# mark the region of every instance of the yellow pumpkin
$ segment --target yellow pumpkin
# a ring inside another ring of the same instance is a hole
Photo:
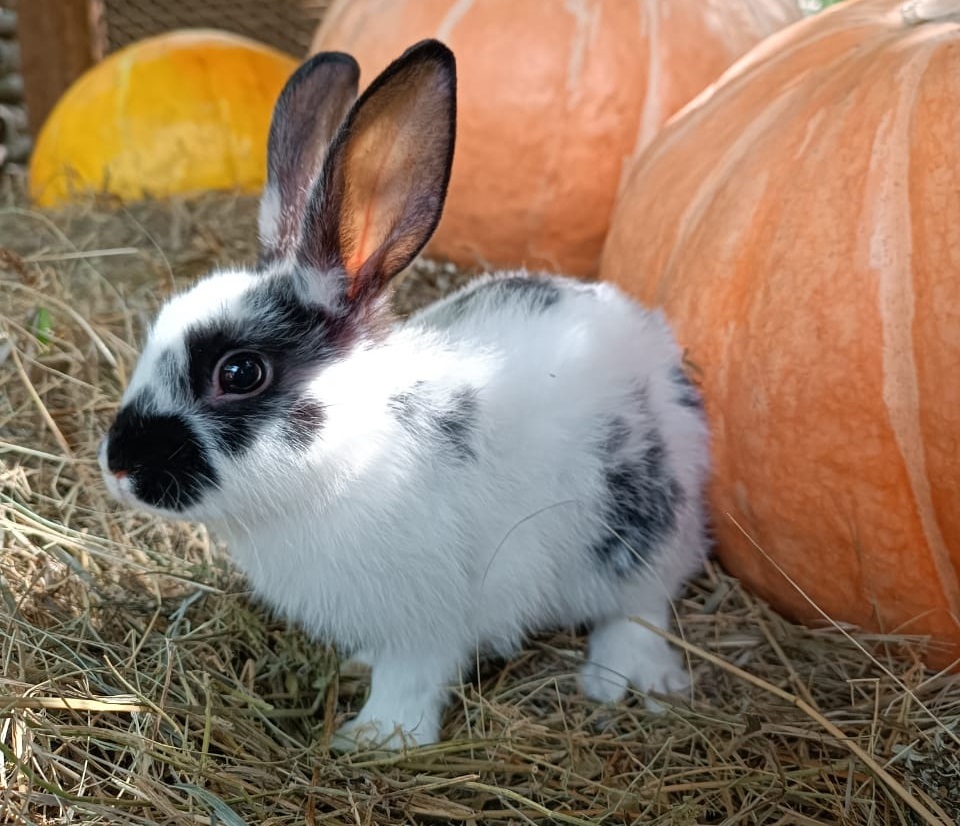
[[[30,194],[37,204],[50,207],[85,191],[104,191],[127,199],[224,189],[254,191],[263,186],[266,173],[266,143],[273,106],[285,81],[297,67],[296,59],[241,36],[210,30],[181,30],[146,39],[114,53],[82,75],[58,101],[39,134],[30,162]]]
[[[745,583],[791,617],[821,623],[823,615],[879,631],[927,635],[937,642],[928,661],[939,668],[960,663],[960,160],[960,0],[848,0],[773,37],[732,68],[719,84],[676,117],[639,159],[616,207],[603,258],[602,275],[651,304],[662,306],[699,371],[714,433],[715,477],[712,496],[721,559]]]
[[[796,0],[588,0],[575,3],[545,0],[339,0],[331,5],[313,41],[312,51],[337,50],[354,54],[368,83],[411,43],[432,36],[445,42],[457,56],[459,89],[457,146],[445,214],[428,249],[431,254],[467,265],[537,267],[584,275],[596,273],[602,245],[626,160],[656,134],[666,119],[720,75],[724,69],[761,39],[800,17]]]

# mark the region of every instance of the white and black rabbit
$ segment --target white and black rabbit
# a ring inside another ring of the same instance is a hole
[[[707,554],[703,489],[708,469],[708,432],[698,394],[685,377],[678,348],[665,321],[606,284],[516,273],[485,277],[400,323],[390,315],[387,287],[427,243],[440,217],[452,163],[455,129],[455,62],[451,51],[437,41],[423,41],[390,65],[355,103],[359,73],[355,60],[341,53],[319,53],[294,73],[277,102],[269,139],[269,173],[260,211],[261,257],[255,270],[219,270],[168,302],[156,320],[99,456],[107,485],[119,500],[170,518],[201,521],[224,540],[261,600],[286,617],[373,667],[367,704],[337,734],[338,747],[435,742],[450,689],[481,652],[510,653],[529,631],[584,623],[592,628],[581,684],[591,698],[615,702],[632,686],[669,693],[689,683],[679,656],[661,637],[629,619],[633,615],[667,628],[672,597]]]

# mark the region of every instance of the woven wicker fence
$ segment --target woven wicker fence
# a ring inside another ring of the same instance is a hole
[[[208,27],[228,30],[248,36],[298,56],[306,53],[314,30],[326,4],[314,2],[306,3],[301,0],[203,0],[199,2],[188,0],[103,0],[108,50],[114,50],[144,37],[183,27]]]
[[[100,36],[104,54],[109,53],[143,38],[180,28],[216,28],[247,36],[296,56],[305,56],[314,31],[330,0],[99,0],[101,12]],[[0,166],[22,164],[27,160],[30,148],[16,25],[17,4],[28,3],[32,0],[0,0]]]
[[[20,74],[20,56],[16,33],[16,0],[0,0],[0,167],[10,163],[20,164],[26,160],[30,147],[25,110],[23,103],[23,83]]]

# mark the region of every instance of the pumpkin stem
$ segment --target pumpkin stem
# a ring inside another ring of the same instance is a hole
[[[960,0],[910,0],[901,6],[901,15],[904,22],[910,25],[941,21],[950,18],[956,18],[960,21]]]

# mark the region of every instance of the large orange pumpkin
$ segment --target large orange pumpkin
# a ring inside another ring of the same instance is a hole
[[[40,133],[30,163],[30,192],[37,203],[47,207],[85,190],[107,191],[127,199],[220,189],[259,190],[265,180],[267,135],[273,107],[285,81],[296,68],[298,61],[271,48],[234,34],[205,30],[185,30],[146,39],[117,52],[90,69],[70,87],[51,112]]]
[[[960,0],[849,0],[767,40],[675,119],[638,161],[619,201],[603,256],[602,275],[666,311],[700,373],[713,428],[716,472],[712,495],[721,558],[729,569],[790,616],[820,622],[820,614],[885,632],[930,635],[939,642],[928,661],[944,667],[960,656],[960,106]]]
[[[800,17],[796,0],[582,0],[576,3],[538,0],[339,0],[331,5],[314,40],[312,50],[342,50],[357,56],[367,82],[414,41],[431,36],[445,41],[457,54],[459,82],[458,143],[445,215],[428,251],[463,264],[543,267],[578,274],[596,274],[603,241],[626,159],[653,137],[664,121],[764,36]]]

